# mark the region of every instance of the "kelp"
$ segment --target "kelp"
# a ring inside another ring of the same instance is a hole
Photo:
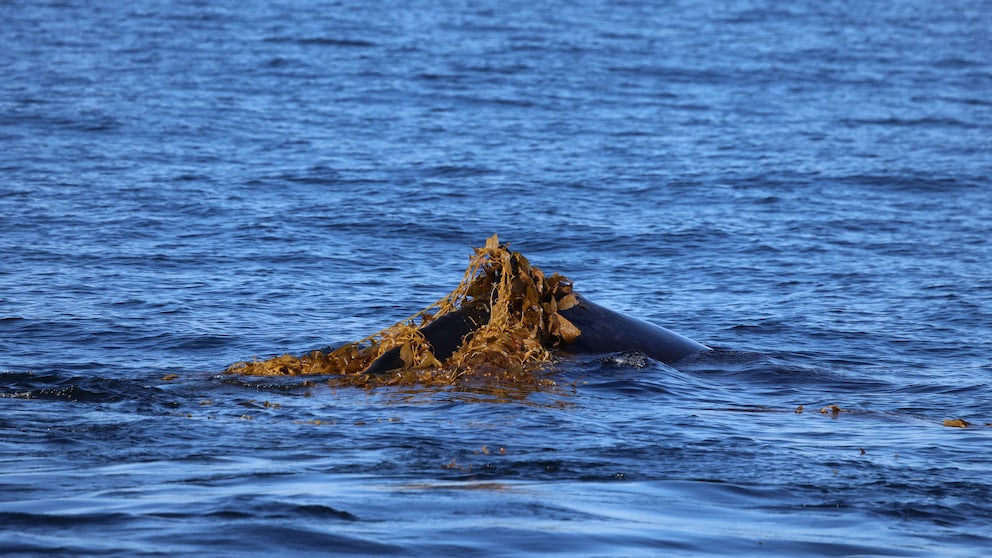
[[[475,248],[462,280],[452,292],[414,315],[368,337],[327,352],[317,350],[299,357],[287,354],[262,361],[239,362],[227,367],[226,373],[244,375],[335,375],[330,384],[342,386],[422,385],[445,386],[458,384],[487,383],[539,386],[554,384],[543,372],[553,360],[551,349],[575,339],[581,332],[559,312],[577,304],[571,281],[556,273],[548,277],[518,252],[512,251],[493,234],[482,248]],[[466,336],[452,355],[440,362],[420,330],[441,317],[461,309],[473,310],[476,315],[488,315],[488,321]],[[403,366],[384,373],[367,373],[368,368],[380,357],[398,347]]]

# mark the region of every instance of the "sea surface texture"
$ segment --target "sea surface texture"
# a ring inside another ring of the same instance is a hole
[[[606,556],[987,556],[992,537],[992,3],[972,0],[820,1],[288,1],[0,1],[0,554],[11,555],[179,556],[184,555]],[[589,300],[672,329],[718,350],[670,367],[637,354],[586,355],[559,360],[549,389],[332,388],[322,379],[223,376],[228,364],[358,340],[420,310],[456,287],[475,247],[494,233],[543,270],[565,274]]]

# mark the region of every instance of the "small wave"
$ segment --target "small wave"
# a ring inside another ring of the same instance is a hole
[[[359,39],[347,39],[328,37],[302,37],[304,38],[277,36],[279,37],[270,37],[262,40],[268,43],[294,43],[304,45],[308,45],[349,48],[369,48],[378,46],[378,43],[371,41]]]
[[[75,376],[52,373],[38,374],[31,372],[2,372],[0,376],[0,398],[33,399],[91,403],[108,403],[141,397],[137,392],[140,388],[139,384],[129,381],[108,378]]]
[[[927,193],[931,191],[941,193],[956,189],[977,187],[983,182],[978,179],[971,180],[963,176],[954,177],[946,176],[938,176],[916,173],[897,173],[895,174],[856,174],[844,176],[838,176],[835,180],[841,183],[859,186],[880,187],[893,189],[899,191]]]
[[[225,384],[260,391],[284,393],[304,393],[319,384],[326,382],[333,375],[313,375],[305,377],[297,376],[252,376],[222,375],[219,380]]]
[[[886,118],[843,118],[839,120],[839,124],[847,126],[855,127],[863,125],[876,126],[903,127],[941,127],[964,128],[971,129],[978,128],[978,125],[953,118],[930,117],[916,118],[907,118],[890,117]]]
[[[239,542],[234,544],[227,540],[227,545],[247,551],[256,551],[261,548],[277,548],[283,551],[301,550],[311,552],[317,549],[336,554],[357,555],[394,555],[403,551],[402,547],[361,538],[356,536],[347,536],[328,532],[323,528],[308,529],[303,526],[283,525],[266,522],[254,522],[242,526]]]

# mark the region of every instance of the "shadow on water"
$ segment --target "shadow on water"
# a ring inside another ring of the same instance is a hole
[[[757,396],[768,395],[767,405],[780,403],[784,396],[814,389],[821,390],[831,387],[843,390],[849,387],[842,378],[828,370],[796,364],[756,352],[724,349],[715,349],[691,355],[669,366],[655,361],[639,353],[617,353],[579,358],[574,361],[575,369],[564,373],[568,376],[578,374],[585,385],[598,389],[614,389],[631,394],[644,393],[657,393],[684,400],[688,404],[698,400],[711,400],[743,393]]]

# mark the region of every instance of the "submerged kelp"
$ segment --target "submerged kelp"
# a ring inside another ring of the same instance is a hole
[[[284,355],[267,360],[235,363],[227,369],[227,373],[247,375],[294,375],[317,374],[336,375],[331,384],[368,386],[425,384],[440,385],[491,380],[536,385],[551,383],[540,372],[552,359],[551,349],[575,339],[581,332],[558,312],[578,304],[570,280],[556,273],[548,277],[518,252],[512,252],[493,235],[482,248],[476,248],[461,283],[448,295],[409,318],[357,342],[347,344],[329,352],[315,351],[300,357]],[[421,330],[442,317],[457,311],[488,317],[478,328],[464,336],[454,353],[440,361]],[[369,368],[383,355],[397,348],[402,364],[398,369],[380,373],[369,373]]]

